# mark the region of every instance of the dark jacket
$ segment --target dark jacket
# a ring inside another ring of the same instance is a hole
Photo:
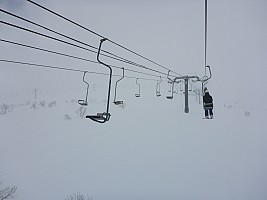
[[[209,92],[206,92],[204,96],[203,95],[203,99],[204,109],[212,109],[213,107],[213,99],[211,95],[210,96]]]

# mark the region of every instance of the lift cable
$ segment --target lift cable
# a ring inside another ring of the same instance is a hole
[[[8,40],[2,39],[0,37],[0,42],[3,42],[11,44],[20,46],[33,49],[35,50],[42,51],[49,53],[55,54],[63,56],[68,57],[75,59],[81,60],[89,62],[95,63],[97,64],[98,62],[88,59],[75,56],[59,52],[46,49],[30,45],[20,43]]]
[[[86,43],[76,39],[68,36],[59,32],[58,32],[46,27],[39,24],[30,20],[26,19],[22,17],[12,13],[4,10],[0,8],[0,11],[4,13],[12,16],[19,19],[27,22],[34,25],[51,32],[66,38],[76,42],[92,48],[97,50],[97,47],[95,47]],[[120,59],[125,61],[128,62],[132,62],[128,60],[116,55],[104,50],[101,50],[101,51],[113,56]],[[103,55],[105,56],[104,53]],[[96,51],[95,53],[97,53]]]
[[[205,72],[205,76],[206,74],[207,58],[207,44],[208,40],[207,42],[208,31],[207,33],[208,27],[208,11],[207,4],[207,0],[205,0],[205,14],[204,27],[205,25],[204,30],[204,54],[205,54],[204,56]]]
[[[93,34],[98,36],[102,38],[102,39],[107,38],[89,29],[82,25],[75,22],[74,21],[67,18],[50,9],[47,8],[31,0],[27,0],[28,2],[33,4],[39,7],[65,20],[81,28],[92,33]],[[131,50],[111,40],[107,39],[110,42],[130,52],[150,62],[165,69],[169,70],[168,68],[155,62],[150,59],[146,58],[146,57]],[[171,70],[174,73],[178,75],[180,75],[180,74]]]
[[[10,26],[26,31],[30,32],[34,34],[48,38],[53,40],[67,44],[81,49],[95,53],[97,53],[97,52],[87,48],[71,43],[54,37],[43,34],[39,32],[34,31],[23,27],[0,20],[0,23]],[[137,66],[137,67],[152,71],[158,73],[162,74],[164,72],[161,72],[157,70],[152,69],[143,65],[138,64],[131,61],[129,61],[125,59],[121,60],[123,59],[116,58],[108,55],[103,54],[99,54],[110,58],[132,65]]]
[[[54,33],[61,36],[69,39],[79,43],[90,47],[94,49],[98,49],[97,48],[93,46],[88,44],[75,39],[70,37],[58,32],[46,27],[41,25],[29,20],[14,14],[4,10],[0,8],[0,11],[6,14],[10,15],[14,17],[22,20],[32,24],[36,26],[40,27],[46,30]]]
[[[89,62],[95,63],[96,64],[100,64],[96,61],[95,61],[88,59],[71,55],[59,52],[46,49],[33,46],[25,44],[15,42],[7,40],[1,39],[0,37],[0,42],[4,42],[7,43],[24,47],[29,48],[40,51],[44,51],[45,52],[54,54],[67,57],[84,61]],[[142,72],[135,70],[133,70],[125,68],[126,71],[128,71],[145,75],[156,77],[159,77],[156,75],[151,74],[143,72]],[[109,65],[114,68],[121,69],[122,67],[117,66],[113,65]],[[164,73],[161,74],[165,75]]]
[[[76,72],[80,72],[84,73],[84,72],[92,74],[103,75],[108,75],[110,74],[99,72],[89,71],[85,70],[69,68],[54,66],[41,64],[33,63],[18,61],[4,59],[0,59],[0,62],[10,63],[17,64],[26,65],[34,67],[48,68],[53,69],[69,71]],[[141,78],[139,76],[138,79],[150,81],[158,81],[157,79]],[[138,77],[131,76],[123,76],[126,78],[132,79],[136,79]],[[121,77],[121,75],[113,75],[111,76]]]

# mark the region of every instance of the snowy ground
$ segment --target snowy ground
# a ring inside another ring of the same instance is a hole
[[[184,114],[184,100],[181,94],[175,96],[174,100],[168,101],[165,97],[169,88],[165,76],[169,68],[182,75],[196,75],[201,78],[204,74],[204,1],[95,1],[37,0],[44,6],[146,57],[164,65],[164,69],[122,49],[107,41],[103,45],[103,49],[121,57],[150,68],[153,72],[112,59],[100,58],[107,63],[120,68],[113,68],[113,75],[122,75],[121,66],[132,71],[125,71],[126,78],[119,83],[118,98],[126,103],[125,109],[112,104],[110,108],[111,120],[104,124],[99,124],[79,116],[81,112],[77,100],[84,97],[86,85],[82,82],[83,72],[60,70],[13,64],[4,62],[0,62],[0,183],[0,187],[17,185],[16,200],[64,200],[67,196],[76,192],[90,196],[95,200],[267,200],[267,194],[267,105],[266,100],[267,48],[267,1],[261,0],[210,1],[208,8],[208,23],[207,64],[211,66],[212,74],[208,87],[214,98],[215,120],[203,120],[203,109],[194,96],[190,96],[190,114]],[[20,61],[79,70],[89,70],[85,79],[90,83],[88,114],[93,114],[105,111],[107,77],[96,73],[108,73],[106,67],[59,55],[19,46],[1,41],[0,59]],[[100,38],[31,4],[27,1],[15,0],[0,0],[1,8],[24,18],[78,40],[84,43],[98,47]],[[7,40],[96,61],[96,55],[75,47],[1,24],[0,29],[0,39]],[[1,12],[0,16],[1,20],[77,44],[60,36],[27,23]],[[161,84],[162,98],[155,97],[156,81],[141,80],[141,78],[161,78],[132,72],[133,69],[165,78]],[[141,98],[137,99],[134,95],[137,90],[136,78],[140,78],[141,89]],[[112,102],[114,93],[114,83],[120,77],[114,76],[112,82]],[[1,109],[4,103],[8,105],[7,113]]]
[[[80,108],[76,103],[62,99],[52,108],[43,108],[39,105],[37,109],[22,109],[17,106],[10,112],[4,115],[0,115],[0,164],[0,175],[3,185],[17,185],[16,199],[24,200],[35,199],[41,200],[54,199],[63,199],[75,192],[89,195],[95,200],[134,200],[138,199],[151,200],[225,200],[266,199],[267,174],[266,170],[267,158],[266,112],[260,112],[256,110],[250,110],[250,116],[245,116],[244,109],[231,108],[216,104],[215,120],[202,120],[203,112],[201,106],[195,101],[195,97],[190,97],[190,114],[183,113],[183,100],[181,95],[170,102],[165,97],[157,98],[129,98],[124,109],[111,105],[111,120],[104,124],[98,124],[89,120],[80,118],[76,111]],[[103,103],[95,103],[95,107],[99,107],[99,111],[104,111]],[[71,118],[66,120],[66,114]]]

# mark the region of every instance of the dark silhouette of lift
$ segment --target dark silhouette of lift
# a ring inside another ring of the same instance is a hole
[[[156,90],[156,96],[159,97],[161,96],[160,89],[160,84],[162,81],[161,75],[160,77],[160,81],[157,81]]]
[[[138,82],[138,78],[136,78],[136,83],[138,86],[138,93],[135,94],[135,97],[140,97],[140,84]]]
[[[87,106],[88,104],[88,100],[87,102],[88,98],[89,88],[89,83],[85,81],[85,76],[87,72],[86,70],[83,75],[83,81],[87,86],[86,90],[86,94],[85,99],[81,100],[78,100],[78,103],[83,106]]]
[[[101,64],[108,68],[109,70],[109,83],[107,95],[107,102],[106,111],[102,113],[98,113],[95,115],[87,115],[86,118],[88,118],[96,122],[100,123],[104,123],[108,121],[109,121],[110,117],[111,116],[109,112],[110,96],[111,87],[112,73],[112,68],[107,64],[101,61],[99,58],[100,53],[102,44],[105,40],[108,40],[105,38],[103,39],[101,39],[100,42],[97,55],[97,61]]]
[[[115,88],[114,101],[112,102],[116,105],[122,105],[123,103],[123,101],[121,100],[116,100],[117,90],[117,86],[119,81],[121,81],[124,77],[124,68],[122,68],[123,72],[123,73],[122,77],[118,80],[116,81]]]

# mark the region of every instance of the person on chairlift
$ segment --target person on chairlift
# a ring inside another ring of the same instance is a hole
[[[203,104],[205,112],[205,119],[213,119],[213,99],[211,95],[210,95],[208,90],[205,86],[204,90],[203,103]]]

